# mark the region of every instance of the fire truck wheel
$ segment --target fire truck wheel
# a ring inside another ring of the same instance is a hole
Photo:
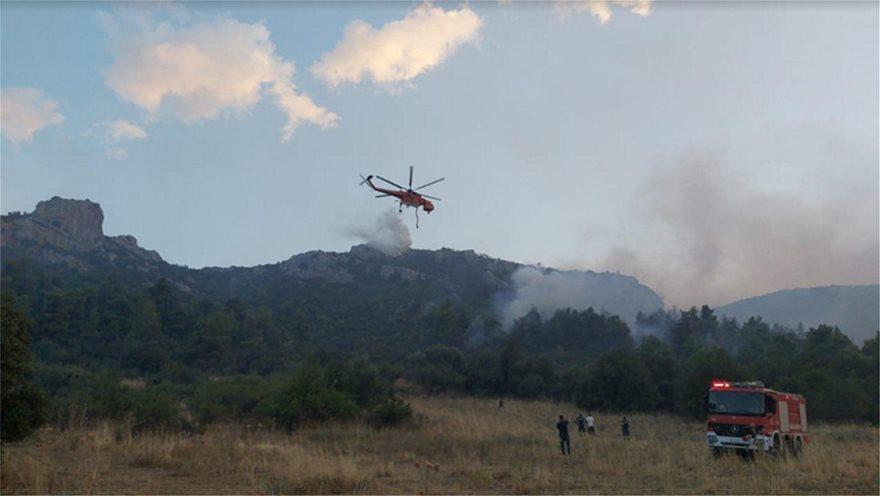
[[[797,442],[795,438],[788,438],[785,443],[785,448],[786,454],[795,457],[799,456],[799,451],[797,447]]]
[[[794,442],[794,447],[793,452],[795,456],[799,456],[802,453],[803,449],[802,439],[799,437],[797,437]]]
[[[784,451],[782,442],[778,433],[773,436],[773,445],[770,450],[770,453],[775,456],[784,456]]]

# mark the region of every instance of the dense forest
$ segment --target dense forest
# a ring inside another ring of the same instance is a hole
[[[131,285],[115,273],[75,280],[23,261],[3,262],[4,309],[12,305],[26,323],[34,359],[32,377],[48,399],[45,417],[62,423],[74,418],[112,417],[126,420],[139,428],[179,426],[189,428],[224,419],[271,423],[288,428],[327,418],[358,418],[378,426],[410,421],[411,413],[393,392],[481,395],[495,397],[540,397],[574,401],[583,408],[610,411],[668,411],[696,417],[701,416],[706,388],[712,378],[758,379],[777,389],[803,393],[808,399],[812,420],[878,422],[878,336],[858,347],[835,327],[822,325],[805,331],[770,326],[756,316],[744,322],[718,318],[710,307],[637,316],[635,327],[653,332],[635,339],[625,320],[591,310],[560,310],[546,317],[533,310],[505,330],[493,314],[466,300],[427,305],[412,297],[351,302],[338,286],[314,284],[306,294],[276,302],[195,295],[163,279],[145,286]],[[360,305],[375,309],[365,319]]]

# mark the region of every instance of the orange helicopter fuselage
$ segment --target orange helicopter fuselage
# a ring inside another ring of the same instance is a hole
[[[411,191],[403,190],[392,190],[374,186],[371,181],[368,181],[373,190],[392,196],[398,199],[401,204],[411,207],[418,208],[422,207],[424,211],[430,213],[435,208],[432,202],[426,199],[419,194]]]

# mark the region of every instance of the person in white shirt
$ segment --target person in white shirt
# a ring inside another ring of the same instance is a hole
[[[595,422],[593,417],[589,412],[586,420],[588,433],[592,436],[595,435]]]

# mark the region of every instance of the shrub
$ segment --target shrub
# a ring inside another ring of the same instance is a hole
[[[377,428],[385,428],[398,426],[410,421],[413,417],[413,412],[409,404],[397,398],[392,397],[374,406],[370,411],[368,417],[370,424]]]
[[[131,409],[134,419],[133,431],[177,430],[183,426],[184,422],[181,415],[181,409],[171,396],[163,391],[145,390],[133,394]]]
[[[241,421],[253,416],[255,409],[267,392],[267,384],[272,380],[249,376],[244,376],[204,382],[197,386],[191,402],[192,409],[196,419],[201,423],[206,424],[219,420],[230,420]]]
[[[255,410],[257,414],[271,418],[275,423],[288,429],[294,429],[304,423],[332,420],[351,420],[363,415],[372,425],[389,426],[398,424],[411,416],[409,406],[394,397],[387,382],[382,380],[376,368],[361,358],[342,363],[331,360],[320,363],[311,361],[299,368],[284,386],[271,388]]]

